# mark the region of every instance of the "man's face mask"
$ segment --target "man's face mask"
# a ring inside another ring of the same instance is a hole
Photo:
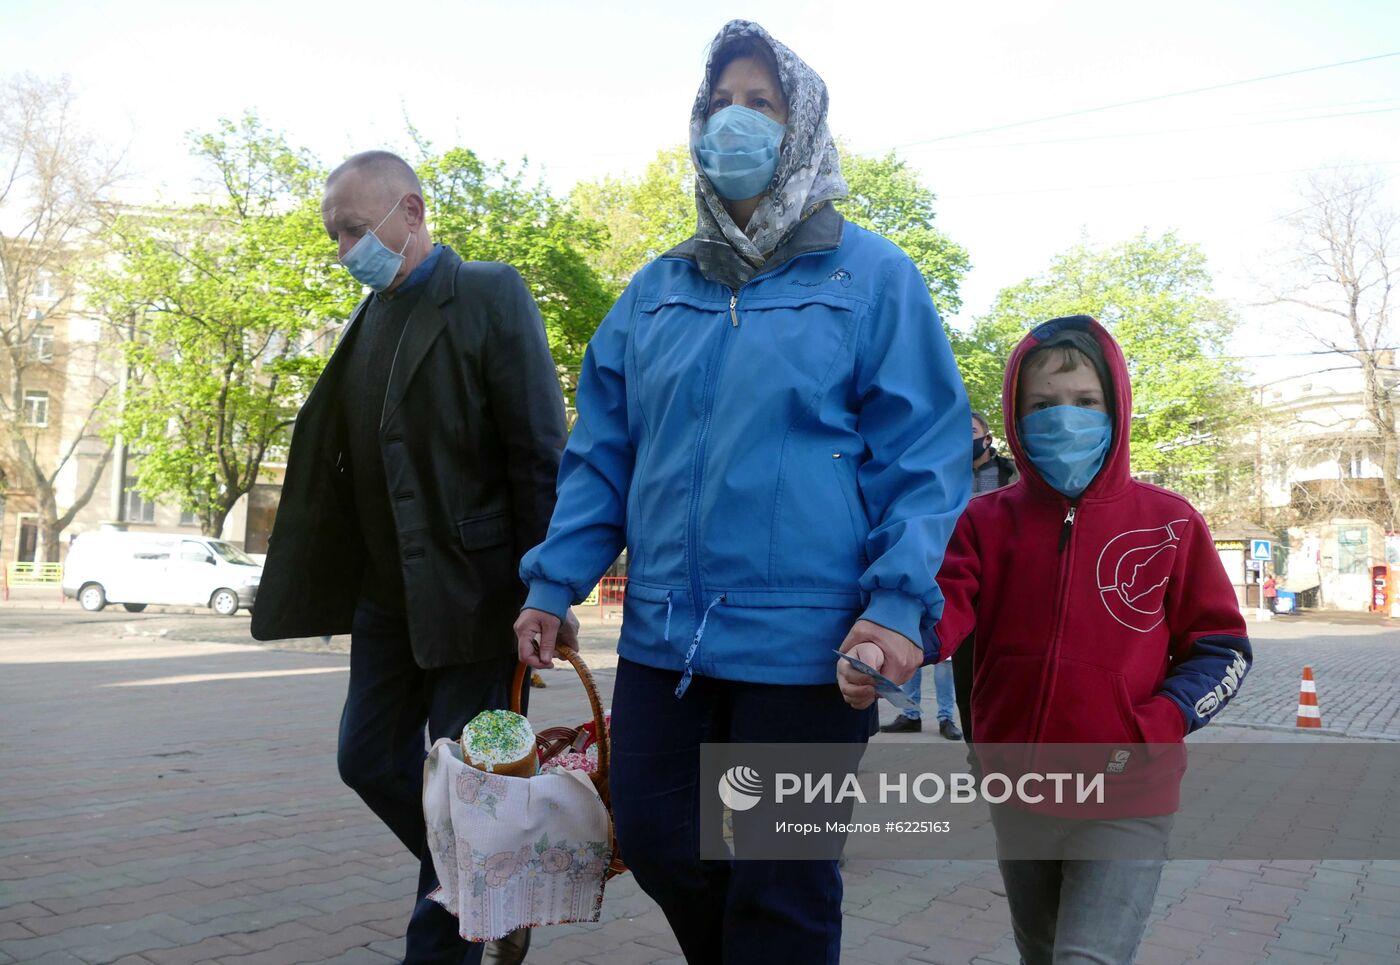
[[[757,111],[736,104],[723,109],[710,116],[697,148],[702,169],[719,195],[726,200],[735,201],[745,200],[762,194],[772,181],[778,163],[781,144],[786,130],[785,126]]]
[[[405,259],[404,253],[413,233],[406,238],[403,248],[396,253],[389,249],[380,241],[375,233],[397,209],[402,201],[402,197],[374,228],[370,230],[339,260],[356,280],[377,292],[385,291],[393,281]]]

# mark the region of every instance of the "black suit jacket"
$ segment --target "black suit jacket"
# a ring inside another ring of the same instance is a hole
[[[466,262],[446,247],[408,319],[389,379],[379,436],[398,543],[411,641],[416,662],[426,668],[479,661],[515,651],[512,624],[526,594],[517,572],[522,554],[544,539],[554,504],[556,476],[566,433],[562,396],[540,315],[518,272],[506,264]],[[339,398],[350,346],[367,303],[361,303],[296,420],[282,495],[252,621],[252,635],[260,640],[348,633],[367,559],[358,532]]]

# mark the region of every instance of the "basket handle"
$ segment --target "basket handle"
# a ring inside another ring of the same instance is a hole
[[[594,783],[602,789],[606,788],[610,762],[610,742],[602,704],[593,676],[587,665],[575,651],[566,645],[561,644],[556,647],[556,656],[569,662],[581,680],[590,704],[596,729],[598,752],[598,767]],[[517,663],[510,694],[510,711],[521,713],[521,695],[526,676],[530,669],[525,663]]]

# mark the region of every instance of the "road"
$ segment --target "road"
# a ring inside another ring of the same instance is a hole
[[[1255,661],[1244,687],[1217,722],[1289,730],[1294,728],[1302,667],[1313,667],[1325,731],[1336,735],[1400,739],[1400,622],[1360,616],[1339,616],[1329,620],[1325,614],[1249,623]],[[172,641],[254,644],[248,632],[249,616],[245,611],[232,618],[220,618],[208,611],[153,607],[140,614],[129,614],[115,606],[98,613],[86,613],[71,602],[61,607],[49,601],[50,609],[0,608],[0,634],[22,632],[34,634],[111,634],[120,639],[159,639]],[[601,619],[594,608],[578,608],[582,616],[581,649],[590,667],[601,670],[616,666],[616,638],[620,623],[616,609]],[[348,654],[348,638],[334,638],[328,643],[315,638],[265,645],[280,650]],[[924,687],[927,706],[932,711],[932,687]]]

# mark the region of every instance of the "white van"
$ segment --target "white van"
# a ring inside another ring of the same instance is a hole
[[[80,535],[73,540],[63,568],[63,595],[77,598],[85,610],[100,611],[109,603],[119,603],[131,612],[140,612],[150,604],[207,606],[224,616],[232,616],[241,608],[253,608],[263,568],[235,546],[221,540],[197,536],[136,532],[98,531]]]

